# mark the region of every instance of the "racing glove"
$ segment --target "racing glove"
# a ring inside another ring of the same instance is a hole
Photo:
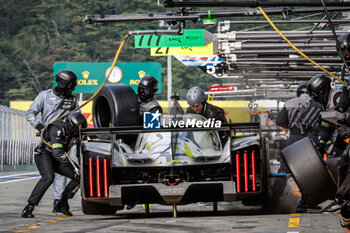
[[[40,123],[34,128],[39,131],[39,134],[42,130],[42,129],[46,128],[41,124]]]

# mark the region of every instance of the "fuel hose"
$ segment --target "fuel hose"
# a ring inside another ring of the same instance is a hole
[[[44,139],[45,131],[48,129],[49,125],[53,124],[59,120],[64,118],[72,113],[77,111],[93,100],[99,93],[105,85],[109,79],[109,78],[118,59],[121,51],[126,41],[130,36],[130,34],[126,34],[124,38],[120,44],[108,73],[103,83],[102,84],[94,94],[84,103],[76,108],[65,114],[59,117],[48,124],[41,132],[41,138],[44,143],[45,144],[52,149],[52,145]],[[79,174],[79,170],[77,166],[72,160],[68,154],[69,153],[64,152],[65,155],[69,161],[72,165],[76,174]]]

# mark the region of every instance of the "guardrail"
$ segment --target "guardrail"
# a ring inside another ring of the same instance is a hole
[[[34,149],[39,142],[39,138],[34,134],[36,134],[35,130],[29,123],[25,118],[25,112],[23,111],[12,109],[8,107],[0,105],[0,170],[3,171],[4,165],[16,166],[17,165],[30,165],[34,164]]]
[[[32,141],[33,141],[37,140],[35,134],[35,130],[29,123],[25,118],[25,111],[15,110],[17,109],[12,109],[8,107],[0,105],[0,138],[2,139]]]
[[[30,165],[34,164],[34,150],[37,145],[38,145],[39,141],[34,142],[26,141],[12,140],[0,139],[0,170],[3,171],[3,166],[6,165],[14,166],[21,165]]]

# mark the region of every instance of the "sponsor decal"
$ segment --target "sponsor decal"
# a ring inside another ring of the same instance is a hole
[[[94,85],[98,85],[98,80],[96,79],[88,79],[90,74],[90,72],[88,71],[83,71],[82,73],[83,79],[79,79],[77,80],[77,84],[81,86],[82,85],[89,85],[87,86]]]
[[[184,193],[185,189],[184,191],[184,188],[162,188],[164,189],[160,189],[160,193],[163,194],[180,194]]]
[[[130,79],[129,84],[130,85],[139,85],[140,79],[146,75],[146,72],[142,70],[141,69],[138,73],[139,77],[139,79]]]

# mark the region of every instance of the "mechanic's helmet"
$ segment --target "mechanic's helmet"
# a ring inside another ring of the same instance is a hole
[[[307,82],[304,82],[300,83],[296,91],[297,93],[297,97],[298,97],[307,92]]]
[[[194,106],[199,104],[205,102],[205,94],[203,90],[200,87],[196,86],[188,90],[186,97],[187,102],[190,106]]]
[[[331,82],[330,78],[326,77],[324,74],[320,74],[315,76],[310,80],[309,81],[307,85],[307,89],[309,93],[315,100],[319,102],[323,105],[325,106],[327,104],[329,92],[330,92],[331,86],[330,84]]]
[[[61,70],[56,74],[57,90],[59,93],[68,96],[66,95],[71,95],[71,94],[74,90],[76,88],[77,82],[77,76],[72,71],[68,70]]]
[[[141,101],[146,102],[152,99],[157,91],[158,89],[158,81],[155,77],[148,75],[144,75],[146,76],[142,77],[138,86],[138,95],[141,100]]]
[[[67,117],[67,121],[70,126],[74,132],[79,130],[79,126],[81,126],[81,128],[87,128],[88,126],[87,121],[83,114],[79,112],[73,112]]]
[[[341,51],[342,50],[346,61],[349,62],[350,60],[350,33],[345,33],[338,37],[338,41],[340,46]],[[338,52],[339,54],[339,51]]]

